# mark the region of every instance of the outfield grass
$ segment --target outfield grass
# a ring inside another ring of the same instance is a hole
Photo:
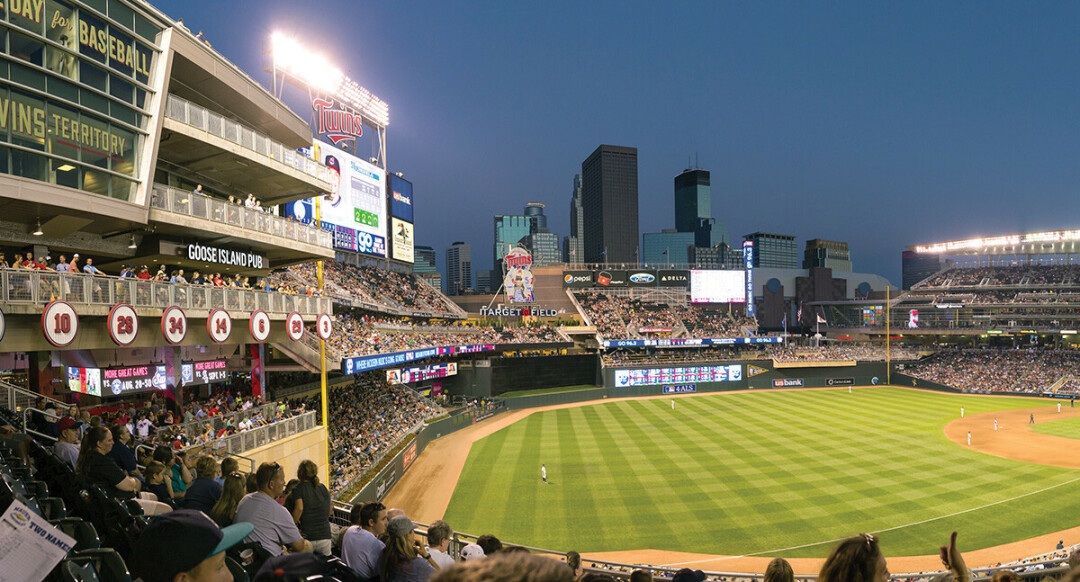
[[[1080,514],[1080,471],[1024,463],[982,454],[947,440],[941,427],[958,417],[962,405],[968,414],[1053,404],[1045,400],[964,396],[890,388],[864,388],[849,394],[847,390],[739,393],[679,398],[673,411],[669,399],[632,400],[536,413],[474,444],[444,518],[457,530],[476,534],[493,533],[505,541],[559,550],[606,551],[648,548],[737,555],[826,556],[834,539],[862,531],[880,532],[888,555],[931,555],[952,528],[963,532],[965,549],[982,548],[1074,527]],[[547,464],[549,485],[540,482],[540,463]]]

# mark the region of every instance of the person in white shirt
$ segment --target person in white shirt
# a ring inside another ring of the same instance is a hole
[[[432,559],[440,569],[444,569],[454,565],[455,559],[447,553],[451,539],[453,535],[453,531],[445,521],[441,520],[437,520],[430,525],[427,531],[427,550]]]
[[[249,430],[253,428],[253,424],[250,418],[244,418],[238,425],[239,430],[244,431]]]
[[[353,525],[348,528],[342,538],[341,547],[342,558],[349,567],[357,571],[363,579],[374,578],[377,574],[377,568],[384,544],[377,538],[385,533],[388,522],[386,507],[377,501],[368,503],[354,505],[350,515],[350,520]]]
[[[154,426],[147,416],[143,415],[136,423],[136,432],[139,438],[142,439],[148,438],[151,430]]]

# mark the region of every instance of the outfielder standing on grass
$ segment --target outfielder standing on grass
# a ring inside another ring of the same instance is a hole
[[[547,484],[546,475],[546,466],[542,463],[541,470],[541,474],[543,483]]]

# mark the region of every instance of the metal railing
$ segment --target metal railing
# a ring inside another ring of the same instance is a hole
[[[155,183],[152,190],[151,207],[155,209],[182,214],[222,223],[295,241],[311,244],[326,248],[332,248],[333,236],[330,232],[281,217],[268,212],[264,212],[211,197],[206,195],[178,189]]]
[[[70,405],[56,399],[47,397],[16,385],[0,381],[0,406],[16,412],[26,409],[35,404],[38,398],[45,398],[47,402],[52,402],[58,410],[66,410]]]
[[[112,276],[97,276],[42,270],[0,269],[0,304],[43,304],[53,300],[62,300],[76,304],[111,306],[120,303],[127,303],[135,307],[164,309],[173,306],[202,310],[218,308],[239,312],[251,312],[258,309],[275,314],[287,314],[293,311],[309,316],[316,316],[322,313],[332,313],[332,301],[326,297],[277,293],[251,289],[200,285],[177,284],[133,278],[123,278]]]
[[[316,418],[317,413],[313,411],[266,425],[225,437],[215,439],[206,444],[208,448],[220,454],[227,454],[234,455],[251,450],[314,428],[318,425]]]
[[[181,430],[190,437],[202,434],[209,428],[219,432],[229,424],[236,427],[244,418],[252,418],[260,414],[265,418],[272,418],[281,405],[277,403],[273,403],[253,407],[247,410],[237,411],[187,422],[159,427],[159,431]]]
[[[330,181],[331,172],[326,166],[302,155],[296,151],[254,130],[174,95],[170,94],[166,100],[165,117],[181,122],[236,144],[250,151],[270,158],[316,179],[326,182]]]

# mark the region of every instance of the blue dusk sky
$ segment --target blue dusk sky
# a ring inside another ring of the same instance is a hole
[[[638,147],[640,234],[674,227],[673,179],[693,159],[712,172],[713,216],[727,224],[736,245],[747,232],[762,231],[796,235],[800,250],[810,237],[848,241],[856,271],[880,274],[899,284],[903,246],[975,236],[1075,227],[1080,167],[1080,4],[1067,2],[618,2],[216,1],[155,1],[160,9],[206,35],[213,47],[269,88],[267,48],[272,31],[285,32],[312,47],[389,104],[388,167],[414,182],[416,243],[437,248],[442,269],[446,246],[458,239],[473,244],[474,270],[491,268],[492,215],[521,213],[526,202],[546,202],[550,229],[568,235],[571,183],[583,160],[601,143]],[[292,88],[285,99],[304,119],[310,116],[306,95]]]

